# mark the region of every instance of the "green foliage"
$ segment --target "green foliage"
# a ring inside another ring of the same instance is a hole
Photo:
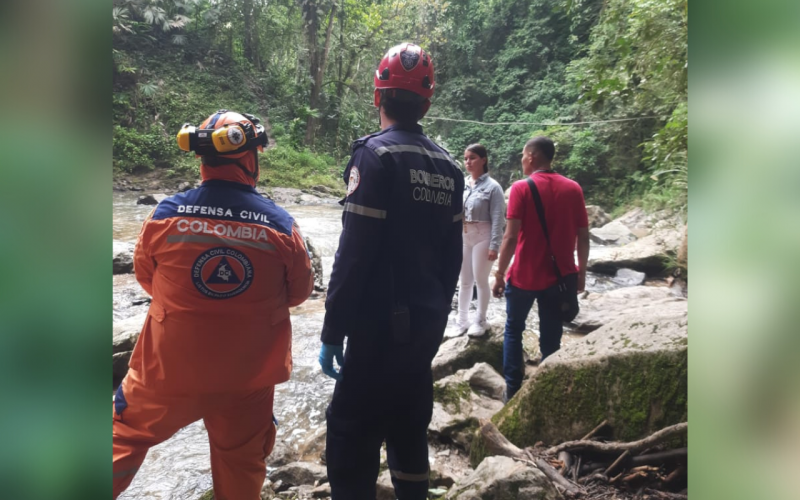
[[[458,159],[466,145],[479,141],[489,148],[491,174],[506,187],[520,176],[520,152],[526,140],[536,134],[550,135],[557,143],[556,169],[581,183],[587,200],[610,211],[634,203],[685,210],[688,174],[687,129],[686,0],[411,0],[379,2],[372,0],[303,0],[215,2],[208,0],[119,0],[113,7],[114,124],[148,137],[154,128],[171,137],[185,121],[197,123],[219,108],[252,112],[270,121],[272,137],[280,147],[273,160],[287,169],[270,175],[270,181],[302,185],[309,180],[294,174],[297,165],[326,164],[328,169],[311,170],[338,186],[340,169],[349,155],[351,141],[377,129],[377,113],[372,104],[373,68],[386,49],[404,40],[419,43],[434,56],[437,85],[432,107],[423,123],[427,133],[442,143]],[[125,141],[127,149],[115,146],[114,165],[158,165],[158,158],[172,158],[175,143],[165,143],[163,152],[156,154],[139,138]],[[437,120],[435,116],[492,123],[511,122],[500,126]],[[314,82],[315,68],[324,69],[320,83]]]
[[[308,150],[298,151],[290,147],[280,145],[269,149],[259,157],[261,171],[261,183],[271,186],[305,188],[321,185],[339,189],[343,188],[343,182],[339,176],[341,169],[337,167],[334,159],[329,156],[316,154]]]
[[[130,128],[115,125],[113,129],[113,159],[114,168],[122,171],[131,173],[151,170],[157,166],[163,166],[168,165],[170,160],[174,159],[169,138],[165,137],[156,127],[152,127],[145,134]]]

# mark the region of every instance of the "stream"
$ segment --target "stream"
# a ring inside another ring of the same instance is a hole
[[[292,310],[293,339],[292,350],[294,365],[291,380],[276,387],[274,413],[279,423],[277,440],[295,447],[303,442],[304,437],[325,424],[325,410],[333,391],[334,381],[321,373],[317,360],[320,343],[319,336],[324,316],[324,299],[313,299]],[[208,438],[203,424],[201,420],[184,428],[167,441],[152,448],[129,488],[120,496],[119,500],[196,499],[212,487]],[[330,274],[341,228],[341,207],[334,204],[307,206],[291,206],[286,209],[298,222],[304,234],[311,239],[321,254],[326,285]],[[113,236],[115,240],[135,242],[142,223],[153,207],[135,204],[140,192],[113,192]],[[138,284],[133,274],[113,276],[113,317],[115,321],[146,312],[149,305],[148,297]],[[598,292],[618,288],[610,279],[590,274],[587,277],[587,290]],[[532,310],[524,343],[528,349],[537,344],[538,316]],[[491,297],[487,320],[503,321],[505,314],[504,300]],[[564,332],[563,345],[583,336]],[[451,325],[455,316],[451,314]]]

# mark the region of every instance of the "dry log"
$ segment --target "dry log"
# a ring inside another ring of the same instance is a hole
[[[583,490],[580,486],[561,476],[555,468],[550,465],[547,461],[541,458],[536,458],[535,463],[536,467],[544,473],[549,479],[562,488],[570,495],[575,496],[582,494]]]
[[[632,454],[645,449],[665,440],[675,435],[686,433],[688,428],[688,424],[684,422],[662,429],[643,439],[636,441],[625,443],[611,442],[613,443],[603,443],[585,440],[573,441],[566,442],[550,448],[546,450],[546,454],[551,455],[556,455],[562,451],[591,451],[605,453],[614,453],[629,450]]]
[[[577,462],[572,472],[572,478],[573,482],[577,482],[580,474],[579,475],[582,460],[582,456],[578,456]]]
[[[686,469],[683,465],[677,468],[665,478],[663,484],[668,485],[675,481],[679,477],[686,473]]]
[[[513,444],[501,433],[491,421],[484,419],[480,419],[480,431],[487,451],[489,455],[500,455],[518,459],[527,460],[528,456],[524,451]]]
[[[644,455],[636,456],[631,459],[631,466],[635,467],[641,465],[656,465],[673,460],[687,457],[688,451],[686,447]]]
[[[608,424],[608,420],[603,420],[602,422],[582,438],[581,440],[587,440],[591,438],[601,429]]]
[[[608,476],[617,468],[617,466],[621,464],[623,460],[630,456],[630,450],[625,450],[605,471],[605,475]]]
[[[656,498],[666,500],[688,500],[688,495],[684,494],[665,492],[648,488],[645,488],[643,492]]]
[[[558,454],[558,459],[563,463],[563,467],[559,471],[564,477],[572,467],[572,456],[567,452],[562,452]]]

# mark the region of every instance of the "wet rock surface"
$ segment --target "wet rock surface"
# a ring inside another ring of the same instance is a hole
[[[672,313],[679,314],[687,309],[687,299],[676,296],[674,291],[666,287],[637,286],[617,289],[603,293],[590,293],[585,297],[581,299],[581,310],[572,323],[576,331],[587,333],[598,329],[616,319],[627,316],[642,317],[648,317],[652,314]]]
[[[156,205],[168,197],[168,195],[163,193],[156,193],[152,194],[148,194],[140,196],[137,201],[137,204],[142,205]]]
[[[507,457],[493,456],[484,459],[473,473],[455,484],[446,497],[447,500],[504,500],[508,499],[527,500],[562,500],[562,496],[542,472],[537,469],[526,464]]]
[[[635,241],[637,238],[629,228],[617,220],[609,223],[601,227],[590,229],[590,238],[597,243],[608,245],[623,245]]]
[[[135,246],[133,243],[114,240],[112,244],[113,254],[113,275],[133,273],[133,255]]]
[[[481,337],[476,339],[470,338],[466,335],[446,340],[442,343],[432,365],[434,381],[455,373],[457,370],[470,368],[481,362],[487,363],[498,371],[502,369],[503,325],[496,322],[489,325],[489,331]]]

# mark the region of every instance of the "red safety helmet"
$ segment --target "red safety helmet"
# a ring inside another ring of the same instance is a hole
[[[426,99],[430,99],[434,92],[434,69],[431,57],[419,46],[411,43],[403,43],[388,50],[379,65],[374,77],[374,84],[376,89],[403,89],[419,95]]]

